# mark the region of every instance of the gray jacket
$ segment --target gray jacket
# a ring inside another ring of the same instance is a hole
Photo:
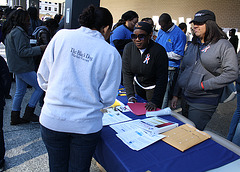
[[[223,87],[237,79],[238,75],[238,66],[237,57],[233,47],[229,41],[225,39],[221,39],[216,43],[207,45],[203,50],[199,50],[199,45],[190,44],[185,53],[175,89],[174,94],[177,96],[178,89],[181,88],[183,92],[184,96],[193,98],[206,97],[218,97],[221,93]],[[201,86],[201,82],[203,83],[204,89]],[[197,55],[199,52],[199,56]]]
[[[41,55],[41,50],[39,46],[33,47],[31,47],[29,38],[28,38],[27,34],[21,27],[17,26],[18,27],[13,28],[9,34],[7,34],[5,41],[5,45],[7,61],[9,69],[10,72],[18,74],[18,73],[22,73],[34,71],[35,69],[33,56]]]

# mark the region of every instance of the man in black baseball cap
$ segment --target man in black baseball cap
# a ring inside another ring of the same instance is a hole
[[[195,22],[200,23],[204,23],[208,20],[216,21],[216,19],[215,15],[212,11],[206,10],[202,10],[198,11],[195,15],[193,20],[189,22],[191,23]]]

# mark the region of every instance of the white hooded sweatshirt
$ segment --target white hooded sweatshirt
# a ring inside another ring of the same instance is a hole
[[[99,110],[114,103],[121,78],[121,57],[116,49],[105,41],[104,38],[100,32],[84,27],[73,30],[62,29],[52,39],[46,49],[37,73],[38,82],[40,86],[46,93],[43,106],[40,117],[40,123],[47,128],[56,131],[83,134],[87,134],[96,132],[102,129],[102,112]]]

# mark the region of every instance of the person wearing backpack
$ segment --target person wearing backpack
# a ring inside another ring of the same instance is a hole
[[[57,30],[59,26],[57,22],[57,20],[53,19],[49,19],[44,22],[43,21],[43,26],[40,26],[35,29],[32,35],[36,40],[37,41],[36,44],[37,46],[44,45],[48,45],[48,44],[57,31]],[[40,63],[42,57],[40,54],[40,57],[36,58],[35,59],[35,66],[37,72],[38,68],[38,67]]]

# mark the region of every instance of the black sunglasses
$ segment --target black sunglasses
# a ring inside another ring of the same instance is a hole
[[[131,34],[131,39],[136,40],[137,38],[142,41],[143,40],[145,39],[147,35],[143,34],[135,35],[137,34]]]
[[[201,25],[205,24],[205,22],[193,22],[194,25]]]

